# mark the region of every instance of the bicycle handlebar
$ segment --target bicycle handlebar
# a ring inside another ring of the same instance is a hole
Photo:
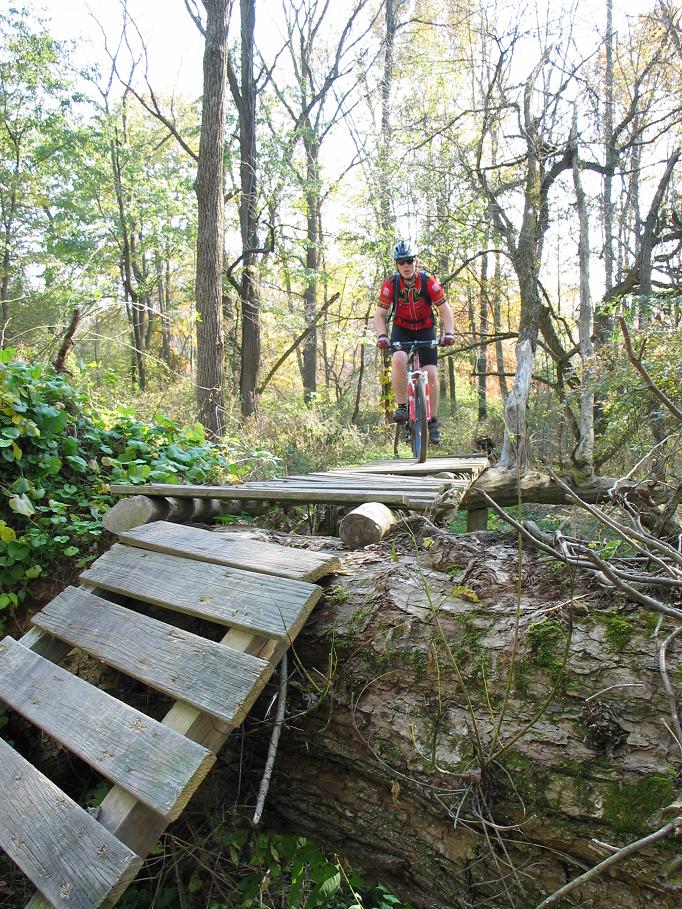
[[[405,350],[409,351],[415,348],[434,348],[439,346],[439,341],[435,339],[432,340],[398,341],[391,342],[391,348],[394,350]]]

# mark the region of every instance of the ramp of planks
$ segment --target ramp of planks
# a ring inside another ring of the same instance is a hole
[[[371,462],[361,466],[262,481],[254,481],[228,486],[200,486],[157,484],[138,485],[118,484],[111,487],[113,494],[222,499],[249,501],[353,505],[376,501],[391,507],[419,511],[457,507],[473,482],[490,465],[486,457],[467,457],[437,457],[428,459],[422,464],[400,459]]]
[[[146,855],[170,822],[177,818],[214,763],[216,755],[230,731],[242,721],[322,593],[313,581],[338,568],[337,557],[253,541],[235,540],[230,536],[158,521],[128,533],[83,573],[81,587],[69,587],[32,618],[34,627],[18,641],[8,636],[0,644],[0,700],[95,770],[111,787],[95,816],[76,803],[8,744],[0,739],[0,845],[38,889],[29,909],[63,906],[78,909],[112,906],[137,874]],[[162,723],[87,682],[59,664],[75,647],[175,701]],[[191,633],[174,623],[180,613],[211,623],[209,635]]]

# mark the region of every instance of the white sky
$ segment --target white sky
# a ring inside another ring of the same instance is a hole
[[[203,39],[190,17],[182,0],[126,0],[129,13],[138,26],[148,46],[151,83],[156,90],[163,93],[176,92],[192,98],[201,93]],[[112,44],[116,42],[121,31],[122,13],[122,0],[23,0],[35,15],[42,14],[51,24],[50,30],[56,38],[77,40],[78,46],[78,59],[84,63],[105,65],[102,33],[95,19],[102,23]],[[260,47],[265,43],[278,44],[278,27],[275,21],[281,8],[281,0],[259,0],[256,9],[256,25]],[[606,0],[576,0],[586,31],[597,27],[601,31],[606,20]],[[653,5],[654,0],[614,0],[614,25],[619,29],[625,27],[626,18],[643,13]],[[572,0],[545,0],[549,14],[567,5]],[[351,6],[350,0],[337,0],[333,6],[343,16]],[[239,3],[235,0],[233,16],[238,20]],[[0,5],[10,4],[13,0],[0,0]]]
[[[180,94],[190,98],[198,96],[202,90],[202,68],[203,38],[188,13],[183,0],[127,0],[128,12],[143,36],[148,48],[150,83],[157,92]],[[83,64],[98,64],[106,71],[107,59],[104,49],[104,37],[98,21],[105,28],[110,47],[115,48],[121,32],[123,18],[121,0],[23,0],[31,13],[46,19],[50,33],[59,40],[69,39],[77,41],[77,61]],[[268,38],[277,40],[280,29],[273,21],[272,14],[280,8],[280,0],[262,0],[257,4],[256,23],[259,45],[266,43]],[[238,26],[239,2],[234,3],[232,31]],[[0,6],[9,3],[13,0],[0,0]]]

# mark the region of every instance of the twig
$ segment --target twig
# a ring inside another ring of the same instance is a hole
[[[614,530],[639,551],[644,553],[667,571],[672,571],[669,566],[645,547],[650,547],[666,554],[677,564],[682,565],[682,557],[670,545],[647,534],[643,534],[632,528],[629,528],[605,514],[602,510],[592,506],[581,498],[550,469],[549,474],[558,485],[563,488],[570,498],[601,522]],[[642,542],[643,546],[637,545]]]
[[[649,390],[670,412],[678,420],[682,423],[682,412],[666,394],[654,382],[640,358],[636,356],[631,345],[631,341],[625,320],[619,316],[618,321],[622,330],[628,359],[643,378],[646,386]]]
[[[286,703],[288,671],[287,664],[287,655],[285,651],[280,666],[280,685],[278,706],[267,757],[253,818],[254,826],[259,823],[263,810],[274,766],[280,734],[283,723]]]
[[[591,695],[585,699],[587,704],[593,699],[599,697],[603,694],[609,691],[617,688],[638,687],[645,687],[643,683],[623,683],[611,685]]]
[[[679,714],[676,696],[670,681],[667,670],[666,659],[666,652],[667,648],[682,632],[682,625],[673,631],[661,644],[659,650],[659,668],[665,690],[669,700],[674,737],[679,745],[682,743],[682,727],[680,724]]]
[[[668,824],[651,834],[624,847],[603,861],[550,895],[538,905],[535,909],[543,909],[554,904],[578,887],[604,872],[614,864],[618,864],[647,846],[666,837],[675,830],[680,819]]]

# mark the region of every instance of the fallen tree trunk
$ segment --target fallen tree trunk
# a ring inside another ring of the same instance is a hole
[[[520,476],[514,471],[498,468],[490,468],[480,475],[464,496],[460,508],[465,509],[485,508],[486,502],[478,493],[479,489],[486,492],[496,503],[504,507],[524,503],[553,504],[574,504],[569,495],[549,475],[534,471],[527,471]],[[582,499],[591,504],[608,501],[610,492],[618,483],[618,489],[622,491],[633,490],[640,487],[635,482],[606,477],[595,477],[592,481],[572,486],[573,491]],[[669,489],[647,487],[646,494],[656,502],[663,502],[670,494]]]
[[[421,534],[391,535],[390,541],[344,556],[342,569],[296,642],[295,661],[306,669],[290,681],[287,725],[281,740],[264,819],[271,828],[308,836],[362,868],[417,908],[466,909],[481,906],[533,909],[548,895],[608,856],[610,847],[622,847],[650,832],[647,820],[673,800],[681,752],[669,732],[671,706],[662,685],[653,631],[656,621],[624,599],[576,577],[549,557],[527,550],[523,555],[521,594],[517,601],[517,539],[510,533],[454,537],[428,525]],[[571,898],[594,909],[674,909],[681,899],[663,867],[678,851],[674,841],[663,840],[609,869],[609,876],[588,881]],[[682,672],[682,662],[669,652],[667,670],[673,679]],[[218,791],[228,780],[217,776]]]

